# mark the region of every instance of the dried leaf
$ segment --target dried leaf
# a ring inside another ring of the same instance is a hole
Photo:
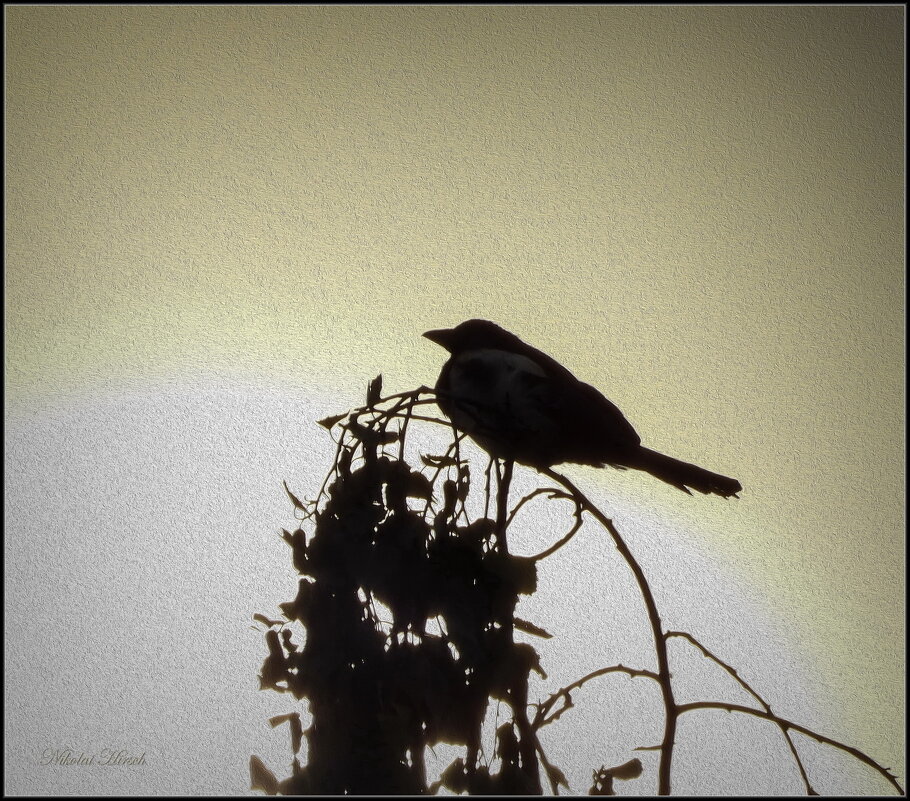
[[[296,529],[293,533],[289,532],[285,529],[281,528],[282,535],[282,539],[287,543],[293,547],[300,542],[306,543],[306,532],[301,528]]]
[[[425,466],[435,468],[440,468],[458,465],[458,460],[450,456],[443,456],[427,455],[421,454],[421,460]]]
[[[299,752],[302,741],[302,725],[299,713],[294,712],[275,716],[269,719],[270,725],[274,728],[284,723],[289,723],[291,732],[293,751],[295,755]]]
[[[259,758],[254,755],[250,760],[251,790],[260,790],[270,795],[276,795],[278,792],[278,781],[274,775],[264,764]]]
[[[613,788],[613,776],[603,765],[600,770],[592,772],[592,785],[588,792],[588,795],[597,796],[611,796],[615,795]]]
[[[637,778],[642,775],[642,764],[639,759],[635,758],[619,766],[612,768],[611,772],[614,778],[625,780]]]
[[[347,424],[347,430],[357,439],[369,446],[385,445],[396,441],[399,436],[399,432],[391,431],[377,431],[352,421]]]
[[[551,784],[557,787],[562,786],[569,790],[570,788],[566,776],[557,766],[547,763],[545,767],[548,778]]]
[[[407,496],[428,500],[432,499],[432,485],[428,478],[421,473],[417,472],[411,472],[407,475],[406,482],[406,492]]]
[[[376,378],[369,383],[367,394],[367,406],[375,406],[381,399],[382,386],[383,382],[381,373]]]
[[[282,629],[282,639],[285,650],[289,653],[295,653],[297,649],[292,640],[292,632],[288,629]]]
[[[626,780],[637,778],[642,775],[642,762],[636,758],[608,770],[603,766],[597,771],[593,771],[593,783],[588,795],[615,795],[613,784],[613,779]]]
[[[305,506],[302,503],[290,490],[286,482],[287,481],[283,481],[284,487],[288,495],[295,507],[300,510],[305,512],[306,510]]]
[[[519,618],[513,618],[513,624],[515,629],[546,639],[552,638],[552,635],[543,629],[532,623]]]
[[[341,414],[327,417],[323,419],[318,421],[318,424],[329,430],[337,423],[344,418],[347,414],[347,412]]]

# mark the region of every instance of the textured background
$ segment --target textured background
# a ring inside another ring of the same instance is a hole
[[[6,793],[244,793],[248,755],[258,753],[282,775],[289,760],[287,734],[264,723],[292,702],[254,688],[265,645],[249,619],[293,595],[294,579],[278,528],[293,524],[281,480],[306,497],[316,493],[333,448],[313,420],[360,403],[367,380],[382,371],[389,392],[433,382],[444,354],[418,334],[476,316],[492,318],[550,353],[617,403],[651,446],[741,479],[742,499],[689,498],[640,474],[570,469],[616,519],[649,572],[669,625],[693,630],[767,695],[776,711],[863,749],[904,776],[903,8],[112,7],[6,7],[5,523]],[[651,664],[638,606],[612,551],[590,533],[563,550],[526,615],[563,636],[545,650],[549,691],[602,664]],[[776,739],[748,722],[706,714],[684,721],[674,788],[680,792],[790,793],[800,786]],[[658,742],[652,692],[618,680],[589,690],[550,747],[578,792],[586,790],[592,768],[629,759],[631,747]],[[808,748],[821,792],[880,793],[881,780],[824,750]],[[147,754],[144,767],[41,766],[45,748],[92,754],[109,747]],[[740,699],[704,661],[688,661],[677,672],[694,695]],[[624,791],[653,792],[653,764]],[[548,513],[540,509],[525,546],[544,536]]]

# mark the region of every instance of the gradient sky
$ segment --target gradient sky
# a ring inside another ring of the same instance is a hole
[[[619,405],[650,446],[740,479],[742,499],[689,498],[640,474],[573,469],[668,572],[665,606],[680,601],[699,623],[693,585],[705,583],[759,611],[791,666],[757,679],[780,714],[775,692],[812,698],[793,718],[815,714],[825,733],[862,748],[904,777],[904,11],[902,7],[19,7],[6,7],[6,658],[14,688],[33,685],[34,577],[71,594],[42,596],[46,618],[65,619],[77,599],[93,616],[117,602],[104,581],[142,576],[143,558],[183,560],[185,570],[155,572],[161,598],[199,583],[179,539],[162,551],[137,550],[128,505],[144,497],[150,522],[172,532],[187,523],[162,497],[229,496],[234,538],[260,524],[266,538],[235,545],[224,575],[237,576],[246,557],[288,569],[272,533],[289,522],[279,493],[254,514],[246,502],[261,484],[295,478],[303,496],[317,491],[328,455],[312,419],[361,403],[367,381],[381,371],[390,392],[433,382],[444,355],[419,333],[474,317],[491,318],[557,358]],[[72,791],[73,774],[49,773],[28,760],[59,713],[58,702],[31,696],[7,722],[7,791]],[[219,600],[251,612],[288,597],[294,582],[264,591],[243,579]],[[734,664],[762,664],[750,620],[715,649]],[[60,560],[87,539],[113,533],[125,544],[93,559]],[[713,579],[672,570],[677,535]],[[122,653],[114,645],[92,668],[118,688]],[[66,668],[83,701],[101,690],[76,668]],[[169,793],[174,774],[159,765],[144,790]],[[85,747],[99,747],[111,723],[99,717]],[[144,632],[180,624],[142,611]],[[117,791],[139,791],[136,776],[125,775]],[[239,755],[256,750],[235,730]],[[229,453],[237,470],[212,465]],[[870,794],[883,788],[863,773]]]

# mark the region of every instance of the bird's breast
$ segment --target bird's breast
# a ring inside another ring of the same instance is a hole
[[[521,442],[540,434],[542,426],[547,422],[538,401],[538,389],[549,381],[546,371],[534,361],[524,355],[493,349],[479,349],[461,353],[452,358],[437,388],[440,392],[440,405],[457,428],[474,436],[489,450],[508,452]]]

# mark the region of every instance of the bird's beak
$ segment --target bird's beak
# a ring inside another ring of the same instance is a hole
[[[423,336],[433,342],[450,351],[453,337],[453,329],[439,329],[425,332]]]

